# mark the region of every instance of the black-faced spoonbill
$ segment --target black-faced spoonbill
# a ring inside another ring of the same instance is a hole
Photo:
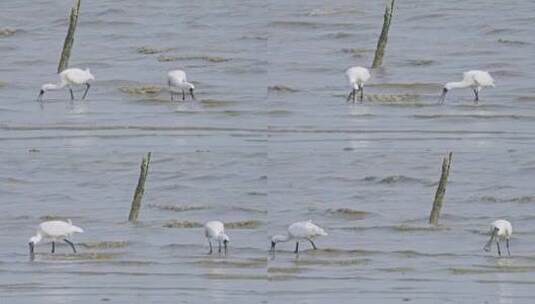
[[[82,233],[83,229],[79,227],[72,224],[71,219],[66,222],[57,220],[52,221],[48,221],[44,222],[39,225],[35,236],[31,237],[29,241],[29,249],[31,260],[34,256],[34,246],[38,243],[43,239],[48,239],[52,240],[52,248],[51,252],[54,253],[55,251],[55,242],[61,240],[65,241],[66,243],[70,245],[74,253],[76,253],[75,247],[73,243],[67,239],[70,236],[74,233]]]
[[[74,95],[71,86],[76,85],[85,85],[86,89],[81,100],[85,99],[86,96],[90,87],[90,81],[94,81],[95,79],[88,68],[84,70],[76,68],[69,68],[59,73],[60,82],[56,84],[49,83],[42,85],[40,92],[38,96],[38,100],[42,100],[42,98],[45,92],[54,90],[58,90],[63,89],[66,85],[70,92],[71,100],[74,100]]]
[[[510,222],[506,220],[500,219],[502,220],[497,220],[490,224],[490,231],[491,235],[489,240],[484,247],[485,252],[490,252],[492,243],[494,239],[496,239],[496,243],[499,256],[501,256],[500,243],[501,240],[506,240],[506,246],[509,257],[511,255],[509,250],[510,242],[510,238],[512,234],[512,226]]]
[[[212,254],[213,250],[212,249],[212,245],[211,241],[214,240],[218,241],[219,247],[217,252],[221,253],[221,242],[224,246],[225,256],[227,253],[227,246],[229,242],[229,237],[225,234],[224,229],[224,224],[219,221],[209,221],[204,225],[205,231],[205,236],[208,241],[210,250],[208,254]]]
[[[446,83],[443,89],[442,94],[439,101],[442,104],[445,100],[446,95],[449,90],[456,88],[465,88],[470,87],[473,91],[475,95],[474,101],[476,105],[479,100],[479,93],[483,88],[488,87],[495,87],[494,80],[489,73],[485,71],[475,70],[464,72],[463,76],[463,80],[459,82],[450,82]]]
[[[189,90],[189,92],[193,100],[195,100],[194,93],[195,88],[193,84],[188,82],[186,77],[186,73],[181,70],[173,70],[168,72],[168,83],[169,89],[171,96],[171,102],[175,94],[179,94],[174,89],[180,89],[182,93],[182,100],[185,100],[185,90]]]
[[[286,242],[292,240],[296,240],[296,245],[294,253],[299,253],[299,241],[304,240],[309,241],[315,251],[317,248],[313,240],[313,239],[320,236],[327,236],[327,233],[320,227],[314,224],[309,220],[308,221],[298,222],[292,224],[288,227],[288,231],[286,235],[274,235],[271,239],[271,251],[274,252],[276,244],[282,242]]]
[[[350,85],[352,89],[347,98],[347,101],[353,100],[355,103],[356,96],[356,92],[360,91],[359,99],[362,103],[363,99],[363,91],[364,83],[370,79],[370,74],[368,69],[359,66],[355,66],[350,68],[346,70],[346,75],[348,79]]]

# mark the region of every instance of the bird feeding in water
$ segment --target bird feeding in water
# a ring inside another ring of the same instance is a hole
[[[479,93],[483,88],[488,87],[495,87],[494,80],[489,73],[485,71],[475,70],[471,70],[463,74],[463,80],[459,82],[450,82],[446,83],[443,89],[442,94],[439,101],[442,104],[445,100],[446,95],[449,90],[456,88],[465,88],[469,87],[473,90],[475,97],[474,102],[477,104],[479,100]]]
[[[187,81],[186,74],[183,70],[173,70],[168,72],[168,84],[172,102],[174,99],[174,95],[180,93],[176,91],[181,89],[182,95],[182,100],[185,100],[185,90],[188,90],[193,100],[195,100],[194,92],[195,86],[191,83]]]
[[[271,250],[274,254],[276,244],[282,242],[286,242],[292,240],[296,240],[296,245],[294,253],[299,253],[299,241],[304,240],[309,241],[315,251],[317,247],[313,241],[314,238],[321,236],[327,236],[327,233],[320,227],[312,223],[310,219],[309,221],[297,222],[292,224],[288,227],[288,231],[286,235],[274,235],[271,239]]]
[[[76,68],[70,68],[64,70],[58,74],[60,79],[59,83],[55,84],[49,83],[42,85],[42,86],[37,99],[42,100],[44,93],[48,91],[57,90],[63,89],[64,87],[68,88],[70,92],[71,100],[75,100],[74,95],[72,90],[72,86],[77,85],[85,85],[86,87],[85,91],[81,100],[85,99],[86,96],[90,87],[90,82],[95,80],[88,67],[84,70]]]
[[[210,249],[208,255],[213,253],[212,245],[211,241],[213,240],[218,241],[218,252],[221,253],[222,248],[221,244],[223,243],[224,247],[224,252],[226,256],[227,252],[227,248],[229,241],[229,237],[224,231],[224,224],[219,221],[209,221],[204,225],[205,231],[205,236],[208,241]]]
[[[362,102],[363,100],[363,91],[364,83],[370,79],[370,74],[368,69],[359,66],[355,66],[350,68],[346,70],[346,75],[348,79],[350,85],[352,89],[347,98],[348,103],[352,99],[354,103],[356,99],[356,92],[360,92],[359,100]]]
[[[66,222],[57,220],[44,222],[39,225],[35,236],[31,237],[29,241],[29,246],[30,258],[33,259],[34,257],[34,249],[35,245],[43,239],[48,239],[52,240],[52,246],[51,253],[55,253],[55,242],[61,240],[65,242],[70,245],[74,253],[76,253],[76,249],[73,243],[66,238],[70,237],[74,233],[82,233],[83,229],[77,226],[73,225],[70,219]]]
[[[506,241],[506,246],[509,257],[510,255],[510,238],[512,234],[512,226],[510,222],[506,220],[500,219],[502,220],[497,220],[490,224],[490,231],[491,235],[489,240],[484,247],[485,252],[490,252],[492,243],[496,238],[496,243],[499,256],[501,256],[500,243],[501,239]]]

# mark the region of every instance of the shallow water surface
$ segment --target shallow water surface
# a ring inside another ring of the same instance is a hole
[[[384,12],[383,1],[198,1],[177,3],[173,1],[96,1],[83,2],[70,66],[89,67],[97,79],[84,102],[67,100],[68,91],[48,92],[42,104],[35,102],[40,84],[56,80],[55,72],[67,25],[68,5],[63,1],[43,0],[30,3],[3,0],[0,4],[0,133],[2,165],[0,172],[0,297],[7,303],[157,303],[165,302],[202,303],[354,303],[356,298],[372,303],[532,303],[535,297],[535,239],[533,178],[535,174],[535,110],[533,16],[533,1],[401,1],[397,5],[383,68],[373,71],[363,104],[346,104],[348,90],[343,72],[348,66],[371,63]],[[86,231],[72,238],[80,252],[74,256],[66,244],[59,244],[55,255],[49,254],[50,243],[39,244],[35,262],[28,261],[27,241],[40,221],[56,218],[70,219]],[[316,240],[319,250],[313,251],[304,243],[298,256],[292,253],[295,243],[279,244],[275,256],[268,255],[269,235],[283,232],[289,223],[310,219],[326,229],[330,236]],[[496,78],[496,88],[482,90],[480,104],[474,105],[470,90],[451,91],[444,106],[436,105],[443,82],[458,80],[466,69],[488,70]],[[510,259],[483,252],[489,222],[499,217],[510,219],[514,227]],[[426,225],[443,157],[449,150],[455,153],[440,227]],[[125,222],[143,154],[152,150],[152,161],[139,224]],[[167,69],[184,68],[197,88],[197,101],[171,102],[165,85]],[[201,224],[214,219],[225,221],[231,239],[229,256],[209,255]]]

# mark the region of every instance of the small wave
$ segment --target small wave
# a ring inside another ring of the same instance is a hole
[[[76,217],[61,216],[57,215],[45,215],[38,218],[42,221],[55,221],[53,220],[67,221],[70,219],[76,219]]]
[[[207,259],[198,261],[192,263],[194,264],[206,267],[214,267],[237,268],[257,268],[262,267],[262,268],[266,267],[267,263],[267,258],[261,259],[249,259],[241,261],[239,260],[231,260],[211,259]]]
[[[89,242],[79,243],[79,245],[85,248],[90,249],[109,249],[120,248],[124,248],[128,246],[128,242],[126,241],[101,241],[97,242]]]
[[[227,62],[231,60],[232,59],[222,57],[214,56],[174,56],[160,55],[157,57],[157,61],[162,62],[171,62],[185,60],[198,60],[205,61],[213,63],[218,63]]]
[[[257,228],[263,224],[259,221],[253,220],[246,220],[248,221],[243,221],[235,222],[225,223],[225,228],[232,229],[253,229]]]
[[[138,47],[136,50],[137,53],[142,54],[148,55],[152,54],[156,54],[165,52],[173,50],[172,48],[154,48],[146,46],[142,46],[144,47]]]
[[[160,93],[163,89],[163,87],[155,85],[144,85],[140,86],[127,86],[119,87],[119,91],[131,95],[142,95],[155,96],[160,94]]]
[[[343,32],[337,32],[335,33],[330,33],[325,35],[326,38],[335,39],[342,39],[352,37],[355,35],[353,33]]]
[[[208,209],[207,207],[201,206],[185,206],[167,205],[151,204],[146,205],[150,208],[151,208],[168,211],[178,212],[182,212],[199,210]]]
[[[514,114],[416,114],[411,117],[422,119],[442,119],[440,118],[453,119],[460,118],[464,119],[468,118],[481,119],[503,119],[526,120],[534,120],[535,118],[534,116],[529,116]]]
[[[267,210],[259,209],[244,207],[231,207],[231,210],[241,211],[245,212],[254,213],[262,214],[266,214],[268,213]]]
[[[287,93],[292,93],[299,92],[299,90],[283,85],[275,85],[271,86],[268,86],[268,92]]]
[[[304,269],[300,267],[268,267],[267,270],[267,272],[271,274],[272,273],[292,274],[303,272]]]
[[[429,13],[431,14],[419,15],[418,15],[407,18],[407,21],[424,21],[422,20],[432,19],[434,23],[436,21],[434,20],[447,15],[440,13]]]
[[[353,219],[363,219],[369,216],[370,214],[369,212],[356,210],[348,208],[341,208],[337,209],[328,209],[327,212],[328,214],[335,215],[343,217],[345,217]]]
[[[203,224],[197,222],[183,221],[172,220],[167,222],[163,225],[163,227],[168,228],[177,228],[181,229],[186,228],[198,228],[203,227]]]
[[[390,184],[409,183],[417,183],[428,184],[428,182],[424,180],[407,176],[401,175],[391,175],[393,176],[388,176],[383,178],[378,181],[378,183],[383,184]],[[365,180],[371,177],[365,177],[364,180]]]
[[[116,253],[101,253],[91,252],[87,253],[65,254],[57,253],[52,254],[46,254],[40,253],[35,256],[42,260],[52,260],[56,261],[60,260],[65,261],[79,261],[83,260],[102,261],[106,261],[111,260],[120,255]]]
[[[438,83],[423,83],[416,82],[412,83],[387,83],[369,84],[366,86],[371,87],[372,87],[384,89],[401,89],[424,90],[439,90],[441,89],[443,85]]]
[[[298,259],[300,260],[296,260],[295,264],[299,265],[310,266],[316,265],[331,266],[342,266],[361,265],[370,264],[368,263],[372,260],[368,259],[358,259],[338,260],[330,259],[326,260],[322,259]],[[315,253],[320,253],[316,250],[312,251],[309,251]]]
[[[420,59],[416,59],[414,60],[407,60],[407,64],[411,66],[429,66],[434,64],[436,62],[432,60]]]
[[[524,41],[515,40],[511,40],[499,38],[497,41],[499,43],[510,45],[521,46],[529,45],[529,43]]]
[[[363,48],[344,48],[340,50],[342,51],[341,52],[345,54],[349,54],[353,57],[358,58],[364,57],[365,55],[374,51],[375,50]]]
[[[288,29],[310,29],[331,28],[350,28],[355,25],[351,23],[325,23],[305,21],[274,21],[270,23],[270,27],[276,27]]]
[[[492,196],[485,196],[481,197],[481,202],[498,203],[534,203],[535,201],[535,196],[524,196],[508,198],[499,198]]]

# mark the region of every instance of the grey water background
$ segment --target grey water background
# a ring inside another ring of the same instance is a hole
[[[382,22],[384,1],[83,1],[70,65],[90,69],[97,79],[85,101],[68,101],[68,91],[46,93],[43,105],[35,101],[40,84],[53,81],[66,30],[71,1],[6,1],[0,2],[0,28],[16,29],[15,33],[0,36],[0,194],[0,296],[2,303],[203,303],[355,303],[532,303],[535,297],[534,212],[535,142],[535,75],[533,30],[535,5],[532,1],[398,1],[383,68],[373,72],[363,104],[345,104],[348,87],[343,72],[349,65],[369,66]],[[35,262],[28,261],[27,241],[40,221],[55,217],[70,218],[86,232],[72,237],[80,251],[74,256],[64,244],[51,256],[49,244],[40,244]],[[282,232],[290,222],[311,219],[330,233],[316,242],[320,250],[306,250],[295,257],[292,243],[280,244],[276,256],[268,256],[269,235]],[[148,85],[165,87],[167,70],[182,67],[197,86],[197,102],[170,103],[166,88],[154,94],[128,94],[130,88]],[[451,91],[444,106],[436,104],[443,82],[459,80],[466,69],[488,69],[496,80],[496,88],[483,90],[480,105],[473,104],[470,90]],[[513,222],[512,258],[500,258],[482,251],[490,221],[503,217]],[[440,227],[434,228],[426,224],[440,170],[441,159],[448,150],[455,154]],[[139,224],[131,225],[126,220],[142,157],[149,150],[154,154]],[[199,224],[217,218],[229,224],[230,250],[228,257],[206,255],[208,248]]]

